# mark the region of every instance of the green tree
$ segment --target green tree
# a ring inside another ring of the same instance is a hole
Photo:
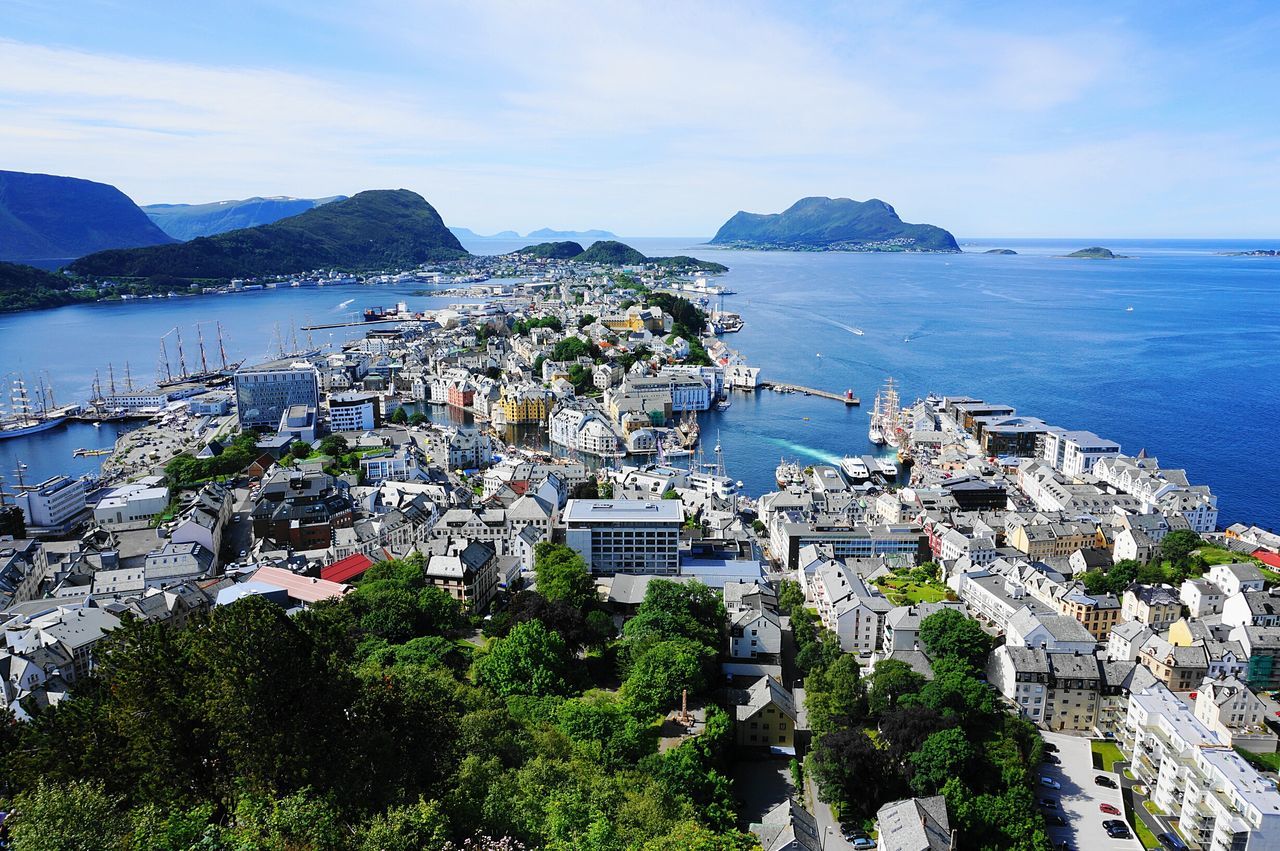
[[[15,851],[94,851],[120,845],[130,826],[121,810],[122,799],[109,794],[100,781],[71,781],[63,785],[40,780],[33,790],[19,794],[14,801],[15,813],[8,825]]]
[[[652,716],[668,711],[678,705],[683,690],[687,689],[691,695],[701,694],[708,685],[708,671],[714,662],[714,653],[704,646],[684,637],[653,643],[633,662],[621,693],[639,715]]]
[[[928,616],[921,622],[919,635],[926,651],[932,660],[948,657],[959,658],[975,668],[982,668],[993,643],[991,637],[985,633],[977,622],[955,609],[947,608]]]
[[[868,707],[871,715],[878,717],[896,707],[902,698],[917,693],[927,680],[903,661],[891,659],[885,659],[876,664],[867,682]]]
[[[822,800],[840,805],[841,814],[850,820],[859,821],[872,817],[883,803],[896,798],[902,790],[901,778],[889,763],[884,752],[877,747],[864,730],[860,729],[835,730],[819,738],[812,752],[811,761],[811,772]]]
[[[290,444],[289,453],[293,458],[301,460],[309,457],[312,452],[312,446],[307,441],[299,440]]]
[[[390,422],[399,425],[403,425],[408,423],[409,418],[407,410],[402,406],[396,408],[390,416]]]
[[[934,677],[922,685],[917,693],[903,698],[903,705],[923,706],[965,724],[984,724],[999,717],[994,691],[984,682],[976,678],[968,664],[954,657],[943,657],[933,664]]]
[[[575,608],[587,608],[598,601],[594,583],[580,554],[566,546],[545,541],[535,545],[535,569],[538,593],[550,602],[563,602]]]
[[[949,728],[932,734],[923,742],[918,750],[910,756],[911,784],[914,793],[921,796],[936,794],[951,777],[968,777],[970,766],[977,756],[976,750],[963,731],[957,728]]]
[[[475,664],[478,681],[500,695],[541,695],[564,694],[569,691],[570,668],[572,659],[562,638],[536,619],[517,624],[505,638],[497,639],[487,655],[480,657]]]
[[[418,803],[391,807],[387,811],[378,814],[360,830],[358,840],[360,851],[417,851],[443,848],[449,837],[447,821],[438,802],[419,799]]]
[[[632,647],[641,649],[649,643],[677,638],[688,638],[714,653],[719,651],[725,637],[725,611],[721,595],[701,582],[682,584],[660,579],[651,582],[636,615],[624,625],[624,636]]]
[[[336,458],[349,452],[350,448],[347,440],[342,434],[330,434],[323,439],[320,444],[320,452],[325,455]]]
[[[805,680],[806,706],[809,716],[811,729],[819,736],[829,731],[853,726],[865,717],[867,709],[865,689],[856,657],[850,654],[842,654],[830,664],[812,674]]]
[[[1196,533],[1189,529],[1179,529],[1168,532],[1160,542],[1160,553],[1161,557],[1175,567],[1186,567],[1190,562],[1191,553],[1204,543]]]

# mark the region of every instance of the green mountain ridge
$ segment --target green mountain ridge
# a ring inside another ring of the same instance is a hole
[[[239,229],[273,223],[334,201],[345,200],[347,196],[338,195],[315,199],[284,197],[254,197],[237,200],[228,200],[202,204],[157,204],[142,206],[143,212],[168,235],[176,239],[185,241],[204,236],[210,236]]]
[[[861,202],[846,198],[808,197],[798,201],[782,213],[762,214],[739,211],[724,224],[710,242],[714,245],[789,250],[835,250],[897,252],[936,252],[957,253],[960,249],[952,233],[933,225],[904,223],[892,206],[876,198]]]
[[[114,186],[78,178],[0,170],[0,260],[32,263],[48,267],[60,265],[74,258],[109,248],[129,248],[170,243],[174,240],[156,226],[134,202]]]
[[[64,276],[27,265],[4,262],[0,262],[0,313],[54,307],[86,300],[72,289],[73,282]]]
[[[94,276],[145,277],[165,275],[183,278],[222,279],[298,273],[328,266],[351,270],[397,268],[470,256],[433,207],[419,195],[409,190],[368,190],[343,201],[336,201],[273,223],[200,238],[181,244],[100,252],[77,260],[68,267],[75,273]]]

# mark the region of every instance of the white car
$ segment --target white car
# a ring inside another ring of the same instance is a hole
[[[1057,790],[1057,789],[1061,789],[1061,783],[1047,776],[1042,775],[1040,778],[1041,785],[1050,788]]]

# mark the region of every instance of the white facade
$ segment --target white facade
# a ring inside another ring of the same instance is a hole
[[[63,476],[55,476],[20,494],[16,500],[23,512],[26,524],[35,527],[61,527],[86,510],[86,487],[84,481]]]
[[[1116,456],[1120,453],[1120,445],[1088,431],[1071,431],[1051,429],[1044,435],[1044,449],[1043,458],[1055,469],[1069,476],[1080,476],[1091,471],[1094,465],[1100,460]]]
[[[152,476],[112,489],[94,508],[94,522],[105,529],[122,528],[143,528],[163,512],[169,503],[169,489],[162,484],[163,479],[158,476]]]
[[[331,431],[338,432],[369,431],[378,426],[378,400],[373,394],[335,394],[329,398],[329,426]]]
[[[562,519],[566,526],[566,544],[582,555],[592,573],[614,574],[618,573],[676,575],[679,571],[679,534],[684,518],[682,504],[677,500],[568,500]]]

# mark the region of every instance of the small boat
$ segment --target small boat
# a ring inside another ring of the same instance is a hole
[[[1135,309],[1131,306],[1126,307],[1126,312],[1133,312],[1134,310]]]
[[[903,342],[906,343],[910,343],[911,341],[910,337],[908,335],[906,338],[905,336]]]
[[[92,423],[92,424],[94,428],[101,428],[101,423],[96,421]]]
[[[876,445],[885,445],[887,442],[881,430],[874,422],[869,428],[868,433],[868,437],[871,442]]]
[[[804,482],[804,474],[799,464],[790,462],[780,459],[780,463],[776,469],[775,474],[775,480],[779,487],[785,488],[791,485],[802,485]]]
[[[889,478],[896,478],[899,471],[896,464],[886,458],[877,458],[876,463],[879,472],[883,475]]]
[[[815,357],[821,358],[822,357],[821,353],[815,353]]]
[[[716,406],[718,411],[725,411],[729,409],[731,405],[731,400],[726,398],[719,401]]]
[[[863,330],[859,328],[855,327],[853,329],[853,333],[858,336],[863,336],[864,334]]]

